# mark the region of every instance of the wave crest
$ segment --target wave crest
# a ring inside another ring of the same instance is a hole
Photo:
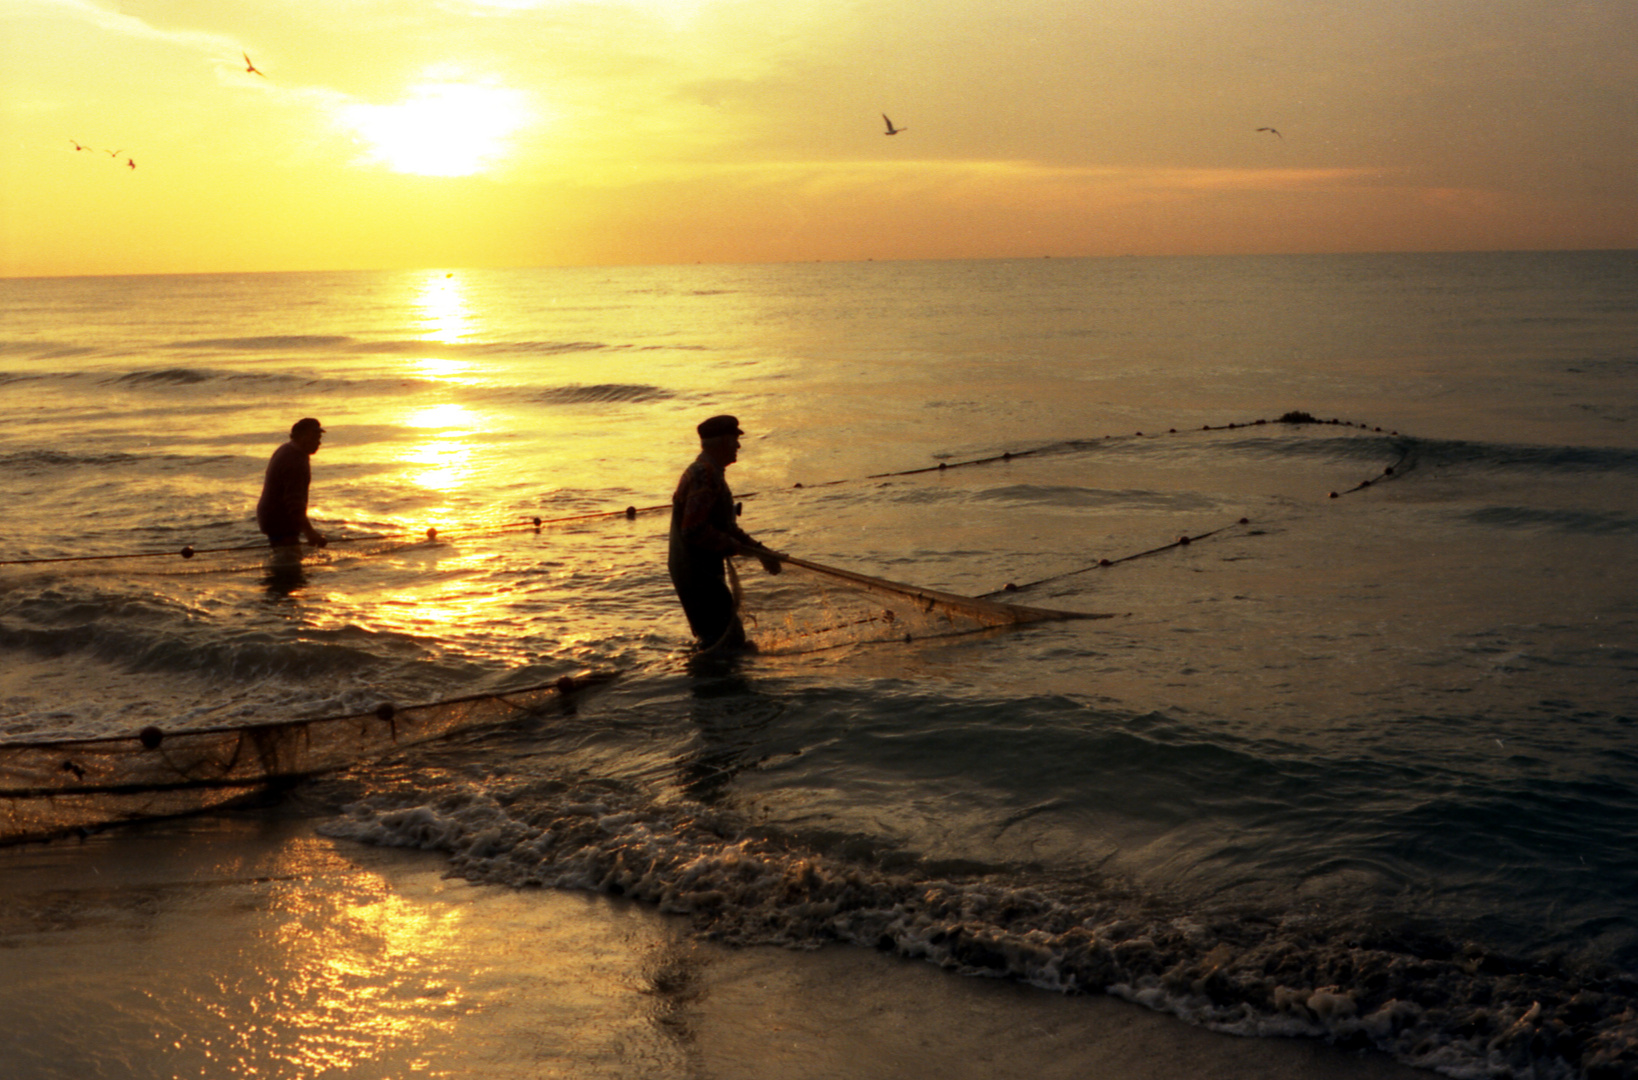
[[[98,454],[74,454],[61,451],[40,449],[0,453],[0,469],[18,471],[26,474],[61,468],[94,467],[128,464],[142,460],[139,456],[121,452]]]
[[[642,384],[601,384],[586,386],[577,384],[545,390],[539,397],[545,403],[562,405],[625,403],[661,400],[674,396],[669,392],[654,386]]]
[[[456,873],[475,881],[586,890],[633,898],[695,919],[701,931],[726,942],[806,947],[837,941],[923,958],[958,972],[1008,977],[1065,993],[1108,992],[1216,1030],[1249,1035],[1305,1035],[1386,1052],[1409,1064],[1462,1075],[1524,1078],[1629,1075],[1638,1064],[1638,1020],[1626,1006],[1638,988],[1633,977],[1576,971],[1551,963],[1523,963],[1440,940],[1373,935],[1367,925],[1344,926],[1229,912],[1212,924],[1174,916],[1142,901],[1014,885],[991,876],[932,877],[846,862],[749,836],[721,816],[698,806],[661,808],[609,783],[579,786],[557,781],[514,782],[504,790],[473,787],[447,777],[406,779],[404,791],[443,786],[445,798],[378,808],[361,802],[320,829],[328,835],[376,844],[445,851]]]
[[[332,349],[352,343],[356,339],[343,335],[299,335],[269,335],[241,337],[183,340],[170,343],[169,347],[180,349],[216,349],[242,351],[271,351]]]

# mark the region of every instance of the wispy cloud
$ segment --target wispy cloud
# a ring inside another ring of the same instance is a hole
[[[136,39],[168,42],[236,58],[241,48],[237,40],[224,35],[188,29],[172,30],[157,28],[138,17],[111,10],[84,0],[11,0],[21,6],[56,12],[102,30]]]

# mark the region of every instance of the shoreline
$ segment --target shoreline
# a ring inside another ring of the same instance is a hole
[[[487,886],[449,877],[441,855],[349,843],[317,835],[313,821],[275,810],[169,820],[108,830],[85,839],[0,849],[0,1025],[11,1034],[0,1047],[0,1072],[15,1080],[111,1075],[158,1078],[239,1076],[732,1078],[881,1080],[937,1075],[943,1080],[1107,1076],[1130,1080],[1415,1080],[1432,1074],[1311,1040],[1249,1039],[1217,1034],[1112,997],[1063,997],[1016,983],[956,976],[927,963],[841,946],[811,951],[728,947],[693,939],[686,919],[603,895]]]

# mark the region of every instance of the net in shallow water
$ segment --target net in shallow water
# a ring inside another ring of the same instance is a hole
[[[85,828],[201,811],[255,795],[274,782],[335,770],[405,747],[476,727],[501,724],[526,716],[578,690],[613,677],[600,671],[503,694],[480,695],[403,708],[384,706],[371,713],[168,732],[152,727],[125,737],[0,743],[0,844],[43,838]],[[750,635],[764,653],[798,654],[851,645],[945,637],[1041,622],[1113,616],[1015,605],[907,585],[787,556],[780,576],[760,577],[747,596],[735,580]]]
[[[1046,609],[963,596],[873,577],[791,556],[782,557],[783,572],[776,576],[757,576],[749,586],[733,580],[747,634],[763,654],[796,654],[865,643],[920,640],[1048,621],[1113,618],[1111,614]]]
[[[613,679],[613,672],[591,672],[512,692],[480,695],[403,708],[384,705],[369,713],[167,733],[154,726],[122,737],[0,744],[0,844],[44,838],[75,830],[147,818],[197,812],[255,794],[273,782],[335,770],[398,749],[476,727],[506,723],[562,701],[575,691]]]

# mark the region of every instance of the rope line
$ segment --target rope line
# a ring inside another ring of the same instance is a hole
[[[172,558],[191,559],[197,555],[275,550],[265,543],[219,547],[197,548],[189,544],[179,550],[108,554],[100,555],[48,557],[24,559],[0,560],[0,566],[33,565],[73,562],[87,562],[123,559]],[[324,547],[369,541],[404,539],[419,537],[415,542],[437,540],[437,529],[428,529],[424,534],[404,533],[381,533],[342,537],[327,541]]]
[[[1079,575],[1094,570],[1107,568],[1182,547],[1220,534],[1237,527],[1249,525],[1251,520],[1242,516],[1237,522],[1191,536],[1184,535],[1169,543],[1143,551],[1113,559],[1101,557],[1097,562],[1022,584],[1009,583],[1000,589],[980,594],[979,598],[991,598],[1024,591],[1041,585]]]
[[[71,752],[77,749],[135,742],[144,750],[155,751],[161,749],[166,739],[172,736],[236,735],[261,731],[282,731],[309,725],[332,724],[370,718],[391,726],[400,713],[457,706],[496,699],[514,710],[529,712],[530,708],[511,701],[509,697],[553,691],[565,697],[577,691],[605,684],[623,675],[622,669],[598,669],[560,676],[553,680],[524,687],[464,695],[406,706],[384,701],[367,713],[340,714],[253,723],[177,728],[168,732],[152,724],[133,734],[91,736],[77,738],[0,740],[0,754],[9,750],[51,748]],[[7,790],[1,793],[10,795],[18,792]]]
[[[1020,592],[1045,584],[1183,547],[1251,523],[1247,517],[1241,517],[1238,521],[1203,533],[1182,536],[1170,543],[1115,559],[1103,558],[1094,563],[1022,584],[1009,583],[1000,589],[979,595],[985,598]],[[1333,499],[1367,489],[1390,479],[1401,477],[1416,465],[1416,455],[1413,447],[1409,446],[1402,449],[1398,459],[1378,476],[1362,480],[1350,489],[1330,491],[1328,498]],[[1381,428],[1336,419],[1321,421],[1304,412],[1290,412],[1271,422],[1289,424],[1321,424],[1356,427],[1382,432]],[[1201,430],[1230,430],[1267,425],[1270,421],[1260,419],[1246,423],[1234,423],[1215,428],[1208,425]],[[1004,456],[1000,458],[981,459],[974,464],[1008,459]],[[1397,437],[1399,433],[1392,430],[1392,435]],[[1040,449],[1025,453],[1038,453]]]
[[[548,526],[624,518],[628,520],[672,509],[668,503],[551,517],[533,516],[488,526],[457,527],[451,530],[427,529],[422,533],[405,531],[340,537],[327,541],[326,547],[377,541],[406,540],[414,543],[500,535],[521,530],[541,531]],[[1143,439],[1190,433],[1174,427],[1151,435],[1140,430],[1129,436],[1104,435],[1100,438],[1067,440],[1032,448],[954,462],[815,483],[795,483],[788,491],[837,486],[867,480],[903,478],[1085,449],[1119,439]],[[94,562],[127,559],[192,558],[198,555],[271,551],[266,543],[197,548],[189,544],[178,550],[0,560],[0,567]],[[1242,430],[1276,424],[1346,427],[1398,436],[1398,431],[1385,431],[1381,426],[1334,418],[1323,421],[1305,412],[1290,411],[1275,419],[1260,419],[1200,427],[1201,432]],[[1414,451],[1406,447],[1395,464],[1386,468],[1381,476],[1364,480],[1349,489],[1330,492],[1330,499],[1363,490],[1402,474],[1414,465]],[[1116,564],[1185,545],[1192,539],[1186,536],[1170,544],[1023,585],[1008,585],[1003,591],[1017,591],[1101,566]],[[752,499],[769,493],[753,491],[738,494],[739,499]],[[1219,529],[1193,537],[1200,540],[1223,530]]]

